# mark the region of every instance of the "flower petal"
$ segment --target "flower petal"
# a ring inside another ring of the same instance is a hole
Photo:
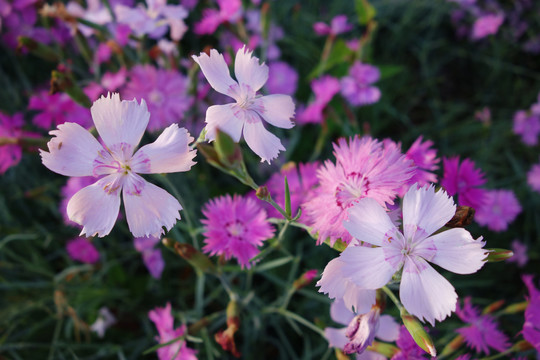
[[[285,150],[279,138],[265,129],[261,121],[259,120],[255,121],[249,120],[244,123],[244,137],[248,145],[257,155],[261,157],[261,162],[266,161],[269,163],[278,156],[279,152]],[[254,112],[253,115],[249,114],[246,116],[257,116]]]
[[[200,67],[209,84],[217,91],[223,94],[228,95],[231,89],[238,86],[237,82],[232,79],[229,72],[229,69],[222,54],[218,53],[216,49],[210,49],[210,56],[203,52],[198,56],[193,55],[192,57],[194,60]]]
[[[69,122],[59,125],[57,130],[50,131],[50,134],[55,136],[47,144],[49,152],[40,149],[40,154],[42,159],[42,163],[50,170],[65,176],[93,176],[94,161],[98,155],[99,151],[104,150],[100,143],[86,129],[75,123]]]
[[[422,321],[427,321],[434,327],[435,320],[442,321],[456,309],[457,295],[452,285],[441,275],[437,272],[424,260],[417,257],[414,261],[410,259],[405,263],[400,288],[400,299],[407,311]]]
[[[485,264],[486,252],[483,248],[485,244],[481,237],[475,241],[469,232],[462,228],[453,228],[430,237],[429,239],[432,241],[436,248],[435,256],[431,259],[426,259],[454,273],[463,274],[470,274],[476,272]],[[417,248],[420,249],[422,244],[418,244]]]
[[[252,51],[250,51],[244,46],[237,51],[235,62],[235,75],[239,83],[249,85],[254,92],[258,91],[267,81],[269,69],[267,65],[263,64],[259,64],[259,59],[256,57],[252,57]]]
[[[290,119],[294,117],[295,111],[295,105],[291,97],[291,96],[279,94],[274,95],[269,95],[260,97],[256,101],[262,109],[257,111],[261,117],[269,123],[277,127],[289,129],[295,125]]]
[[[188,144],[194,140],[185,128],[179,128],[177,124],[172,124],[164,130],[162,134],[152,143],[144,146],[137,151],[132,160],[132,168],[135,173],[167,173],[184,171],[188,171],[195,163],[193,159],[196,155],[196,150],[190,150]]]
[[[67,212],[69,219],[83,226],[81,235],[104,237],[109,234],[115,223],[118,216],[120,205],[120,191],[111,190],[110,184],[114,184],[120,180],[121,174],[118,173],[109,175],[86,187],[78,191],[69,201],[67,207]]]
[[[177,199],[164,190],[148,182],[138,175],[132,173],[128,177],[124,186],[123,193],[126,216],[129,228],[133,235],[137,237],[159,236],[164,233],[163,226],[169,231],[180,217],[179,212],[182,208]]]
[[[346,336],[347,327],[337,329],[339,328],[332,328],[328,327],[324,329],[324,333],[330,347],[341,349],[343,349],[349,340]]]
[[[392,316],[388,315],[381,315],[379,321],[379,326],[376,335],[377,338],[386,342],[392,342],[398,339],[400,330],[400,324],[396,322],[396,321]]]
[[[239,111],[244,111],[244,110],[234,106],[234,104],[227,104],[225,105],[213,105],[208,108],[206,114],[206,138],[211,141],[215,140],[216,136],[216,129],[219,129],[229,135],[235,142],[239,142],[242,133],[242,129],[244,125],[243,116],[240,116]]]
[[[350,308],[346,306],[344,300],[337,298],[331,305],[330,309],[330,313],[332,320],[340,324],[344,325],[348,325],[355,315]]]
[[[136,100],[128,101],[125,100],[121,101],[118,93],[109,94],[107,97],[103,96],[100,99],[96,100],[91,108],[92,117],[97,130],[107,147],[111,148],[117,144],[124,143],[131,146],[131,154],[140,141],[145,131],[149,121],[150,114],[143,98],[139,105]]]
[[[342,271],[354,284],[364,289],[377,289],[387,284],[398,269],[393,266],[390,262],[386,260],[384,248],[380,247],[375,248],[371,248],[360,246],[348,246],[341,254],[339,259],[344,263]]]
[[[366,242],[373,245],[381,246],[388,235],[395,227],[387,213],[377,201],[371,198],[363,198],[355,205],[348,209],[348,220],[343,221],[343,225],[351,235],[360,241]]]
[[[430,235],[445,225],[455,215],[456,207],[452,198],[444,191],[440,190],[435,193],[435,187],[432,185],[419,188],[416,183],[408,190],[403,199],[403,216],[404,234],[406,238],[412,239],[417,227],[423,230],[426,235]]]

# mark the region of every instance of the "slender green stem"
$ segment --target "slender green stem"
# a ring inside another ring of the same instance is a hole
[[[387,286],[383,286],[381,289],[383,290],[401,312],[405,310],[403,306],[399,300],[396,296]]]
[[[304,318],[298,315],[297,314],[284,309],[274,308],[269,308],[262,311],[265,312],[271,313],[273,312],[278,313],[303,325],[312,330],[318,334],[322,337],[326,339],[326,337],[324,331],[316,326],[316,325],[310,322]]]

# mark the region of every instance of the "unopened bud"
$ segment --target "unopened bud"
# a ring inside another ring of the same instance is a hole
[[[215,149],[221,162],[227,166],[234,167],[240,164],[243,160],[242,153],[239,145],[225,132],[216,129]]]
[[[524,301],[519,303],[510,305],[508,306],[504,309],[502,311],[503,314],[512,314],[519,313],[525,311],[529,303],[528,301]]]
[[[451,341],[445,346],[440,355],[441,357],[450,355],[451,354],[457,350],[463,345],[465,340],[462,335],[458,335]]]
[[[51,93],[53,94],[57,92],[64,92],[68,94],[74,101],[83,106],[89,108],[92,106],[92,103],[88,97],[81,88],[77,85],[75,83],[69,74],[65,73],[55,70],[53,70],[51,80]]]
[[[510,258],[514,255],[512,251],[511,250],[495,248],[493,249],[485,249],[488,253],[487,257],[486,257],[485,261],[490,262],[498,262],[506,260]]]
[[[501,308],[504,305],[505,301],[503,300],[499,300],[485,307],[483,311],[483,314],[489,314],[494,312]]]
[[[351,321],[348,326],[345,334],[349,341],[345,346],[343,350],[346,354],[356,353],[361,354],[373,342],[378,326],[380,314],[380,308],[374,305],[369,312],[365,314],[355,316]]]
[[[387,358],[391,358],[400,351],[400,349],[393,345],[376,341],[373,341],[372,345],[367,348],[367,350],[378,353],[383,355]]]
[[[526,340],[522,340],[512,346],[512,350],[515,352],[527,351],[528,350],[534,349],[534,346],[527,341]]]
[[[60,59],[57,51],[50,47],[44,44],[34,40],[28,37],[20,36],[19,35],[18,40],[17,51],[21,51],[22,49],[26,49],[30,51],[34,55],[42,59],[53,62],[58,62]]]
[[[474,208],[466,206],[458,206],[455,214],[453,217],[445,226],[450,228],[463,227],[467,226],[471,224],[474,218],[475,212]]]
[[[300,289],[310,284],[313,280],[318,274],[318,272],[316,269],[312,269],[307,271],[303,274],[297,279],[293,282],[293,288],[296,290]]]
[[[270,199],[270,192],[269,192],[267,187],[265,186],[259,186],[257,190],[256,191],[256,195],[259,199],[263,200],[267,200]]]
[[[225,351],[229,351],[232,355],[236,357],[240,357],[241,355],[238,351],[234,339],[234,335],[239,329],[240,324],[239,313],[239,306],[236,300],[231,300],[228,305],[226,310],[227,318],[227,329],[224,331],[220,331],[214,335],[215,339]]]
[[[431,338],[417,318],[405,312],[401,314],[401,316],[403,322],[410,334],[415,341],[417,345],[433,357],[435,357],[437,354],[434,344]]]
[[[215,267],[208,257],[193,247],[192,245],[184,243],[178,243],[178,242],[174,244],[174,248],[175,252],[183,258],[195,268],[204,272],[211,273],[215,272]]]

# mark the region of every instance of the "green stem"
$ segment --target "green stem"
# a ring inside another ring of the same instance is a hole
[[[275,313],[273,312],[280,314],[301,324],[305,326],[318,334],[325,339],[326,339],[326,337],[324,331],[315,325],[304,318],[294,313],[284,309],[268,308],[270,309],[266,309],[262,312]]]
[[[384,286],[381,288],[392,301],[396,306],[399,309],[400,313],[404,311],[405,311],[404,307],[396,296],[387,286]]]

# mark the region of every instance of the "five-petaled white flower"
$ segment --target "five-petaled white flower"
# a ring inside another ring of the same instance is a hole
[[[190,150],[188,144],[194,140],[185,129],[172,124],[152,143],[144,146],[134,153],[135,149],[142,137],[148,124],[150,114],[143,99],[140,105],[135,101],[121,101],[117,93],[96,100],[91,109],[94,124],[105,146],[81,126],[75,123],[65,123],[49,133],[55,136],[47,143],[49,152],[40,150],[43,164],[52,171],[67,176],[88,176],[101,177],[95,183],[80,190],[71,198],[67,206],[67,214],[71,220],[83,226],[81,234],[104,236],[110,232],[117,218],[120,206],[120,195],[122,191],[127,222],[130,230],[135,237],[158,236],[164,232],[163,227],[169,230],[180,217],[179,212],[182,208],[178,200],[164,190],[146,181],[138,174],[165,173],[187,171],[195,164],[192,160],[196,154],[196,150]]]
[[[279,151],[285,150],[279,138],[266,130],[262,122],[263,119],[274,126],[282,128],[291,128],[295,125],[291,120],[295,111],[295,106],[290,96],[281,94],[263,96],[257,95],[257,91],[265,84],[268,78],[268,66],[259,63],[259,59],[251,56],[253,52],[246,50],[245,46],[237,51],[235,62],[235,75],[238,82],[232,79],[223,56],[214,49],[210,50],[210,56],[202,52],[200,56],[193,56],[194,60],[199,64],[204,75],[210,84],[216,91],[234,98],[237,102],[224,105],[214,105],[209,107],[206,113],[206,137],[211,141],[215,140],[217,127],[231,136],[235,142],[239,142],[242,132],[249,147],[264,161],[268,162],[277,157]]]
[[[434,233],[446,224],[455,214],[455,205],[451,197],[441,190],[436,193],[433,185],[420,188],[415,183],[403,198],[403,232],[397,229],[381,205],[371,198],[364,198],[348,210],[350,218],[342,223],[355,239],[364,242],[364,246],[353,240],[340,256],[329,263],[318,284],[322,290],[334,298],[349,291],[341,288],[352,283],[352,289],[363,294],[382,287],[388,283],[396,272],[402,270],[400,289],[400,299],[406,309],[421,320],[427,321],[433,325],[436,320],[441,321],[455,311],[457,298],[454,288],[449,282],[429,265],[428,261],[455,273],[462,274],[474,273],[483,266],[486,255],[482,238],[474,240],[469,232],[462,228],[455,228],[435,234]]]

